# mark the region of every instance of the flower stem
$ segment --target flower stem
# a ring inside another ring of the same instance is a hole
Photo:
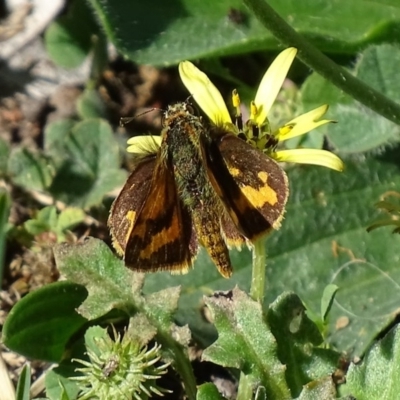
[[[265,240],[262,238],[257,240],[254,244],[252,264],[252,276],[250,292],[250,296],[255,300],[261,303],[263,302],[265,290],[266,278],[266,259]]]
[[[262,24],[279,40],[286,45],[298,48],[298,56],[301,61],[345,92],[363,104],[396,124],[400,124],[400,105],[393,101],[355,77],[343,68],[337,65],[299,34],[279,16],[269,4],[263,0],[243,0],[245,4],[249,7]]]
[[[253,245],[252,272],[252,277],[250,291],[250,295],[252,299],[262,304],[265,292],[266,276],[266,257],[265,240],[262,238],[256,241]],[[247,376],[241,371],[239,382],[237,400],[247,400],[252,398],[253,394],[253,389]]]

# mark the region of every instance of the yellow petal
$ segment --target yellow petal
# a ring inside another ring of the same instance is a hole
[[[223,98],[219,91],[206,75],[190,62],[188,61],[184,61],[179,64],[179,71],[182,81],[190,93],[204,112],[216,125],[220,126],[226,123],[231,123],[231,118]]]
[[[257,125],[261,126],[267,118],[268,113],[278,94],[289,69],[297,53],[297,49],[291,47],[283,51],[277,56],[268,69],[262,79],[254,101],[257,108],[257,114],[255,117],[255,121]]]
[[[160,147],[161,143],[161,136],[145,135],[147,136],[137,136],[130,138],[127,142],[128,146],[127,148],[127,152],[140,154],[143,153],[154,152]]]
[[[327,112],[329,105],[323,105],[300,116],[290,121],[280,128],[276,134],[279,141],[284,141],[300,135],[302,135],[320,126],[329,123],[336,121],[330,120],[318,120]]]
[[[282,150],[272,154],[273,158],[281,162],[292,162],[304,164],[310,164],[322,166],[333,169],[339,171],[343,171],[344,165],[340,158],[334,154],[330,152],[325,150],[311,149],[295,149],[291,150]]]

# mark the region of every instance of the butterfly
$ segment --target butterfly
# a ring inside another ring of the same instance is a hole
[[[145,153],[136,156],[133,170],[111,208],[108,224],[115,249],[123,258],[126,265],[136,271],[150,272],[166,270],[172,273],[186,273],[193,264],[199,250],[199,245],[203,246],[223,277],[228,278],[232,275],[232,267],[228,249],[253,242],[273,229],[279,228],[284,213],[288,195],[288,181],[285,173],[278,163],[233,133],[226,127],[206,123],[200,116],[196,115],[188,102],[180,102],[168,107],[164,114],[160,144],[153,143]]]

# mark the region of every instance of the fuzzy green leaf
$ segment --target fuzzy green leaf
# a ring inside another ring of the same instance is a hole
[[[322,337],[317,327],[306,315],[304,306],[296,294],[289,293],[284,293],[276,299],[274,303],[270,306],[267,318],[272,333],[277,340],[278,354],[279,359],[287,368],[285,372],[287,382],[293,396],[299,395],[305,385],[312,381],[317,380],[330,375],[335,371],[340,354],[331,350],[317,347],[322,343]]]
[[[157,328],[150,322],[148,317],[143,313],[138,313],[130,318],[127,333],[133,341],[138,342],[145,345],[156,336],[157,332]]]
[[[313,73],[307,80],[302,89],[302,99],[305,109],[309,110],[319,105],[326,103],[330,105],[329,117],[338,121],[338,124],[327,125],[322,133],[326,133],[331,143],[340,151],[354,153],[369,151],[378,147],[400,141],[400,127],[373,112],[347,96],[343,96],[338,89]],[[400,50],[397,46],[387,45],[371,46],[362,52],[354,69],[355,76],[391,99],[400,103],[400,83],[397,77],[397,71],[400,60]]]
[[[398,378],[400,370],[400,326],[397,325],[380,341],[372,346],[360,364],[351,363],[346,378],[346,384],[342,388],[344,393],[354,396],[358,400],[370,400],[393,399],[397,399],[400,391],[400,382]]]
[[[186,0],[171,3],[160,0],[136,3],[107,0],[90,0],[91,5],[95,11],[108,37],[123,55],[138,63],[158,65],[171,65],[185,59],[193,59],[245,53],[257,50],[278,49],[276,39],[267,31],[243,5],[240,0],[200,1]],[[270,5],[301,34],[307,37],[323,50],[334,52],[353,52],[369,43],[386,41],[396,42],[396,37],[393,33],[400,15],[400,9],[390,4],[383,4],[373,1],[353,0],[349,2],[345,0],[331,0],[328,10],[325,0],[304,0],[300,3],[289,0],[271,0]]]
[[[128,316],[132,316],[138,311],[143,311],[153,322],[157,320],[157,326],[167,331],[170,329],[179,298],[179,288],[169,288],[147,296],[144,302],[141,292],[144,277],[143,273],[135,273],[125,267],[124,263],[115,256],[104,242],[88,237],[83,243],[71,244],[64,243],[55,247],[54,252],[57,265],[61,272],[69,279],[86,287],[89,295],[85,302],[79,307],[79,311],[82,315],[91,320],[101,317],[113,309],[123,310]]]
[[[178,302],[180,294],[180,287],[172,287],[160,291],[156,293],[152,294],[146,296],[146,301],[144,305],[145,310],[146,310],[153,315],[164,329],[169,329],[172,321],[173,316],[178,306]]]
[[[126,312],[127,316],[134,313],[136,303],[140,297],[140,290],[143,279],[143,274],[134,273],[124,266],[122,261],[115,257],[106,244],[99,240],[91,238],[86,238],[85,242],[72,244],[63,243],[55,247],[54,253],[57,266],[64,275],[73,282],[78,283],[85,286],[89,293],[88,297],[78,310],[83,316],[90,320],[98,318],[104,315],[113,309],[119,309]]]
[[[246,375],[254,390],[259,385],[265,386],[268,398],[275,399],[289,399],[291,396],[285,380],[285,366],[281,364],[277,356],[276,341],[264,319],[260,304],[248,297],[248,295],[235,287],[231,292],[217,292],[214,296],[204,299],[211,312],[219,335],[217,341],[205,350],[203,354],[203,360],[210,361],[226,367],[230,367],[238,369]]]

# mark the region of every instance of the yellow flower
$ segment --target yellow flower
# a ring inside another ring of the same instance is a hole
[[[254,100],[250,106],[250,118],[243,128],[243,132],[248,140],[278,161],[283,161],[319,165],[327,167],[341,172],[344,167],[343,162],[334,154],[326,150],[310,149],[275,150],[278,143],[303,134],[332,121],[320,118],[326,113],[328,106],[323,105],[292,120],[275,130],[271,130],[268,118],[268,114],[278,94],[289,69],[297,53],[297,48],[288,48],[280,53],[271,65],[263,77]],[[179,64],[179,73],[184,84],[198,104],[213,123],[219,126],[225,126],[236,133],[240,133],[241,116],[239,110],[240,100],[236,92],[233,93],[233,101],[236,112],[236,124],[233,124],[228,110],[221,94],[207,76],[189,61],[184,61]]]

